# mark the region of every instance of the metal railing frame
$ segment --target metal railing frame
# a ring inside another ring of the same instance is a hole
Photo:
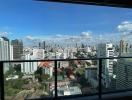
[[[102,96],[104,93],[102,93],[102,84],[101,86],[102,82],[101,83],[102,75],[102,60],[107,59],[115,59],[128,58],[132,58],[132,56],[128,56],[130,57],[108,57],[92,58],[86,58],[70,59],[52,59],[36,60],[12,60],[0,61],[0,100],[4,100],[4,63],[8,63],[23,62],[35,62],[50,61],[54,61],[55,71],[55,96],[52,98],[57,99],[62,98],[64,97],[65,99],[65,96],[59,97],[57,93],[57,62],[60,61],[66,61],[81,60],[98,60],[99,62],[99,72],[98,79],[99,77],[98,83],[99,89],[98,87],[98,92],[97,94],[99,99],[102,99]],[[83,95],[77,95],[79,96],[75,95],[76,96],[72,95],[74,96],[66,96],[66,98],[69,97],[69,98],[72,97],[79,97],[77,96],[81,97],[85,96],[89,96],[89,94],[85,95],[81,94]],[[124,90],[119,90],[117,92],[121,92],[119,91],[124,92],[122,91]],[[113,93],[117,91],[112,91],[114,92],[110,92],[111,93]],[[110,93],[108,92],[106,92],[105,94]],[[129,91],[132,90],[131,88],[130,90],[128,90]],[[125,89],[124,91],[128,91],[126,90]],[[90,95],[92,95],[91,93]]]

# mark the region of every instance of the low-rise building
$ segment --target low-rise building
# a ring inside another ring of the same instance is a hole
[[[79,87],[75,86],[68,86],[70,87],[66,86],[64,87],[58,88],[57,90],[58,96],[62,96],[75,95],[82,94],[81,89]],[[55,92],[53,90],[53,96]]]

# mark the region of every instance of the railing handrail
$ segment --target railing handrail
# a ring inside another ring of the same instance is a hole
[[[36,62],[49,61],[65,61],[78,60],[93,60],[106,59],[114,59],[127,58],[132,58],[132,56],[128,56],[122,57],[124,56],[119,56],[117,57],[98,57],[84,58],[77,58],[73,59],[75,58],[69,59],[46,59],[32,60],[0,60],[0,62],[4,62],[2,63],[6,62],[4,63],[9,62]]]

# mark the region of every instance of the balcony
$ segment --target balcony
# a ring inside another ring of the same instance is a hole
[[[129,63],[126,64],[122,62],[126,60],[130,61],[132,57],[112,57],[110,58],[97,58],[75,59],[61,59],[39,60],[27,60],[5,61],[0,61],[0,75],[1,83],[0,81],[1,93],[1,100],[8,100],[22,98],[27,100],[30,99],[54,99],[71,99],[76,98],[81,100],[84,99],[84,100],[89,99],[93,100],[94,99],[114,99],[118,98],[123,99],[127,97],[131,97],[132,93],[131,88],[132,83],[131,66]],[[106,73],[109,73],[108,69],[104,68],[104,63],[106,59],[117,59],[118,63],[115,64],[119,66],[113,67],[115,71],[112,75]],[[16,70],[12,70],[10,69],[13,64],[18,71],[20,67],[19,64],[20,64],[26,67],[22,67],[21,68],[22,75],[19,73],[16,74]],[[37,67],[35,68],[31,66],[36,64],[38,63]],[[97,62],[91,65],[87,62]],[[39,94],[35,94],[35,91],[40,92],[40,96]],[[27,68],[30,64],[30,69],[25,69]],[[11,66],[8,70],[7,66]],[[7,73],[6,71],[8,71],[8,75]],[[23,96],[22,94],[23,91]],[[29,93],[32,92],[34,93]]]
[[[126,48],[129,46],[122,39],[120,42],[121,46],[120,50],[116,45],[116,54],[114,55],[113,50],[109,44],[106,46],[110,46],[108,49],[109,53],[104,53],[105,49],[102,51],[103,45],[100,48],[100,58],[94,58],[98,53],[94,47],[92,54],[92,57],[90,54],[89,56],[90,48],[86,48],[84,50],[84,45],[82,45],[83,49],[79,47],[79,53],[78,59],[50,59],[53,58],[60,58],[56,52],[49,54],[48,54],[46,50],[46,55],[44,58],[44,50],[42,50],[43,54],[40,53],[36,58],[41,60],[0,60],[0,100],[30,100],[53,99],[60,99],[64,100],[67,99],[71,100],[73,99],[84,100],[109,99],[107,100],[116,99],[132,99],[132,57],[114,57],[122,54],[118,51],[124,52],[124,44],[125,44]],[[34,37],[30,36],[30,34],[25,34],[25,37],[29,40],[39,40],[36,38],[41,38],[41,34],[40,36],[34,32],[37,30],[54,30],[54,33],[62,33],[64,32],[55,32],[62,29],[66,33],[70,33],[68,37],[66,34],[57,35],[59,34],[52,34],[49,40],[51,41],[54,37],[58,37],[56,42],[63,45],[62,39],[58,40],[63,35],[67,37],[64,41],[64,44],[66,40],[68,45],[70,40],[75,43],[84,39],[84,42],[88,42],[88,40],[96,40],[97,43],[101,42],[102,37],[100,30],[103,30],[103,34],[108,32],[108,37],[104,34],[104,38],[112,39],[113,44],[114,37],[116,41],[121,36],[113,35],[119,31],[125,37],[130,36],[132,30],[132,26],[131,17],[130,11],[121,9],[123,11],[115,10],[112,7],[121,7],[132,8],[132,4],[130,0],[88,0],[90,1],[82,0],[78,1],[78,0],[35,0],[36,3],[30,2],[16,4],[16,2],[11,4],[12,5],[7,5],[7,3],[2,2],[0,4],[4,4],[8,7],[3,6],[3,9],[1,13],[2,17],[1,18],[4,23],[10,23],[7,19],[12,19],[12,21],[18,29],[23,26],[26,26],[21,29],[26,31],[28,29],[34,31],[33,33]],[[10,45],[11,41],[5,37],[2,37],[0,43],[1,41],[0,53],[0,57],[5,59],[11,57],[11,59],[20,59],[23,54],[23,45],[22,41],[15,40],[14,42],[20,42],[20,47],[15,45]],[[78,9],[74,4],[73,7],[65,5],[60,5],[56,3],[56,5],[48,3],[44,3],[44,13],[43,10],[43,5],[39,5],[39,1],[59,2],[64,3],[68,3],[98,5],[102,5],[101,9],[92,7],[92,9],[88,7],[79,5]],[[54,13],[60,8],[60,14],[64,12],[63,19],[59,18],[61,15],[54,16]],[[39,49],[46,49],[45,38],[43,43],[39,43]],[[52,7],[58,5],[57,9],[52,12],[52,9],[48,11],[46,9]],[[122,33],[121,28],[128,28],[128,30],[130,33],[126,34],[126,30]],[[77,31],[77,36],[72,36],[72,32],[68,32],[67,29],[69,30],[73,29],[73,34]],[[113,30],[114,34],[110,35],[108,27]],[[3,30],[10,30],[10,27],[3,26]],[[13,4],[13,8],[17,4],[16,9],[4,9],[12,7]],[[15,38],[21,38],[21,36],[17,33]],[[80,51],[86,51],[88,52],[86,57],[85,53],[81,53]],[[103,6],[112,6],[111,8],[103,8]],[[51,33],[53,32],[44,31],[41,33]],[[92,31],[85,32],[85,28],[89,30],[90,29]],[[42,37],[46,38],[46,34],[42,34]],[[108,54],[109,54],[108,58],[102,58]],[[92,36],[91,32],[94,33],[99,33]],[[48,26],[41,29],[39,28],[42,26]],[[21,48],[21,50],[17,52],[17,48]],[[131,55],[126,53],[124,56],[129,56]],[[29,59],[28,53],[25,58]],[[65,53],[72,56],[76,53],[72,52],[73,55]],[[74,11],[73,15],[69,10]],[[80,7],[82,7],[82,11],[79,11]],[[118,31],[114,31],[114,30],[118,27]],[[0,34],[7,34],[7,32],[4,32]],[[14,18],[13,20],[11,16],[12,13]],[[57,51],[52,48],[51,51]],[[51,55],[53,56],[48,58],[48,55]],[[31,11],[33,7],[35,11]],[[130,21],[126,18],[130,17]],[[82,31],[82,34],[78,33],[78,32]],[[46,46],[50,47],[50,43]],[[125,49],[127,53],[129,49]],[[113,20],[110,20],[110,15]],[[28,23],[24,23],[22,26],[23,21]],[[22,16],[21,14],[15,12],[21,12]],[[115,27],[118,22],[119,25]],[[80,17],[82,20],[77,19]],[[32,8],[27,10],[26,8]],[[57,47],[56,43],[54,47]],[[34,54],[32,52],[30,56]],[[35,8],[32,6],[36,5]],[[90,10],[89,14],[85,14],[89,12]],[[35,15],[40,15],[38,17]],[[79,16],[84,16],[83,18]],[[19,53],[21,55],[18,57]],[[69,58],[68,56],[64,58]],[[83,60],[82,57],[85,57]],[[123,13],[123,17],[121,17]],[[14,20],[17,18],[18,20]],[[117,18],[117,22],[115,21]],[[84,29],[80,29],[83,27]],[[59,49],[57,52],[59,53]]]

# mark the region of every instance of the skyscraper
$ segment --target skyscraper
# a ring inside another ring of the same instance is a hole
[[[102,83],[106,89],[107,88],[109,87],[111,82],[111,78],[113,75],[113,61],[115,60],[111,59],[104,59],[102,62]],[[111,43],[106,43],[108,44],[102,43],[98,45],[98,49],[97,56],[100,57],[114,57],[114,51],[113,44]]]
[[[128,42],[127,44],[124,40],[120,40],[120,48],[119,52],[120,50],[119,54],[122,55],[122,53],[128,53]]]
[[[43,42],[39,42],[39,49],[46,49],[46,45],[44,40]]]
[[[16,40],[12,40],[12,42],[11,42],[13,46],[13,59],[17,60],[21,59],[23,52],[23,44],[22,40],[14,39]]]
[[[4,37],[1,37],[0,40],[0,60],[13,60],[13,49],[11,44],[8,38]],[[9,65],[11,64],[7,63],[4,63],[4,72],[9,69]]]
[[[12,57],[13,57],[12,52],[13,54],[13,49],[11,44],[10,43],[9,39],[5,37],[1,37],[0,40],[0,60],[13,60]]]

